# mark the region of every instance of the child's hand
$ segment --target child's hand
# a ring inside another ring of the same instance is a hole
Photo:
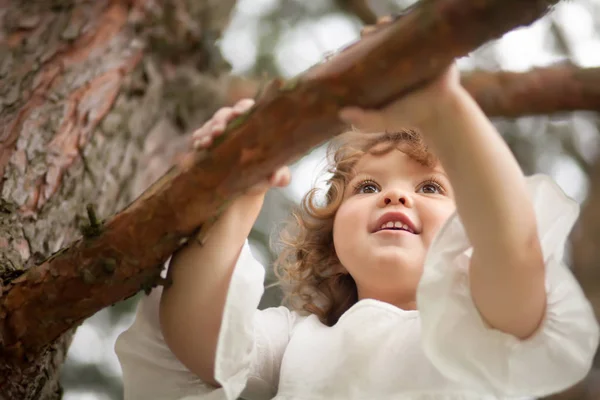
[[[346,107],[341,110],[339,116],[345,122],[352,125],[365,132],[380,132],[388,130],[397,130],[401,128],[413,129],[423,132],[427,123],[443,117],[449,100],[462,94],[464,90],[460,84],[458,69],[454,63],[435,79],[424,86],[396,100],[379,110],[368,110],[357,107]]]
[[[410,128],[423,131],[423,125],[429,120],[440,117],[443,113],[445,102],[459,92],[464,90],[460,84],[460,78],[457,66],[453,63],[436,78],[422,87],[396,100],[379,110],[367,110],[356,107],[346,107],[340,111],[340,118],[345,122],[367,132],[379,132],[387,130],[396,130],[400,128]],[[381,17],[375,26],[367,26],[362,29],[361,36],[368,35],[393,21],[391,17]]]
[[[384,17],[379,17],[377,20],[376,25],[366,25],[362,28],[360,33],[361,37],[363,37],[373,32],[374,32],[382,26],[386,25],[390,23],[394,20],[391,16],[382,16]]]
[[[204,149],[210,147],[215,137],[223,133],[228,123],[233,119],[249,110],[254,104],[254,99],[242,99],[236,103],[233,107],[224,107],[218,110],[211,119],[207,121],[204,125],[192,134],[194,149]],[[291,179],[289,169],[286,165],[276,170],[270,177],[248,189],[247,194],[251,195],[264,194],[270,187],[283,187],[288,185]]]

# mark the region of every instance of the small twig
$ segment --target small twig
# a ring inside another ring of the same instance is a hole
[[[84,171],[89,176],[93,186],[96,186],[96,181],[93,173],[89,165],[81,147],[78,144],[77,149],[78,153],[82,161]]]
[[[93,204],[87,204],[86,209],[89,222],[88,224],[83,224],[80,230],[84,237],[89,238],[96,237],[100,235],[102,226],[101,222],[97,218]]]
[[[91,227],[95,227],[93,228],[99,227],[99,223],[93,206],[92,204],[87,204],[86,208]]]

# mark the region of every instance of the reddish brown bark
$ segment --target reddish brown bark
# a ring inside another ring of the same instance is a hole
[[[462,84],[478,103],[484,112],[491,117],[518,117],[530,115],[542,115],[579,110],[600,111],[600,68],[583,68],[568,64],[569,65],[557,65],[534,69],[526,72],[485,71],[481,70],[463,73]],[[228,100],[232,103],[244,97],[254,97],[261,84],[257,81],[241,78],[236,78],[231,81]]]
[[[215,33],[222,31],[235,0],[222,0],[218,2],[167,0],[159,2],[144,0],[77,0],[22,2],[0,0],[0,167],[2,171],[0,189],[0,297],[4,299],[15,276],[81,236],[79,230],[86,203],[93,202],[100,216],[105,217],[123,209],[149,184],[140,184],[144,175],[161,175],[165,171],[156,158],[170,157],[183,134],[212,114],[223,102],[222,76],[226,71],[214,43]],[[60,399],[59,374],[73,330],[68,330],[40,352],[28,354],[26,360],[16,365],[6,352],[0,351],[0,399]],[[0,349],[5,349],[12,333],[6,330],[8,317],[2,309],[0,313]],[[78,295],[66,285],[63,299],[67,308]],[[45,330],[44,321],[31,321],[32,333]],[[66,323],[76,327],[78,322],[67,317]],[[54,291],[49,289],[45,291],[52,298]]]
[[[234,196],[265,177],[278,166],[289,162],[343,129],[336,116],[340,107],[351,103],[366,107],[381,106],[434,76],[453,59],[515,27],[532,22],[543,14],[551,2],[516,0],[459,1],[442,0],[422,2],[404,17],[372,34],[327,62],[310,70],[296,81],[271,83],[250,113],[231,123],[228,132],[205,153],[190,154],[127,208],[109,220],[92,235],[77,242],[69,248],[7,284],[0,300],[0,329],[3,345],[0,356],[22,364],[76,323],[104,307],[133,294],[156,281],[160,267],[165,260],[195,228],[220,212]]]

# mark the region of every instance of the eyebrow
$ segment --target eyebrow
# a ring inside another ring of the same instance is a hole
[[[448,182],[450,182],[450,180],[447,174],[443,171],[437,169],[433,169],[432,172],[439,174],[445,177]]]
[[[362,175],[368,175],[375,176],[382,172],[378,169],[374,169],[366,168],[356,171],[355,173],[352,177],[348,182],[352,182],[353,181],[358,177]],[[450,180],[448,176],[443,170],[435,169],[432,168],[430,172],[433,173],[441,175],[449,182],[450,182]]]

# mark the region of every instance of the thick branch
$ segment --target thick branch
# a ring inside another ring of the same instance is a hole
[[[568,64],[534,69],[525,73],[502,72],[490,72],[478,71],[466,74],[463,78],[463,85],[470,92],[486,113],[490,116],[518,117],[520,116],[580,110],[600,111],[600,68],[581,68]]]
[[[581,110],[600,111],[600,67],[592,68],[583,68],[568,64],[563,64],[534,69],[526,72],[494,72],[482,70],[464,73],[462,77],[462,84],[475,99],[486,114],[491,117],[519,117],[529,115],[545,115],[554,113]],[[229,100],[232,103],[244,97],[254,97],[261,84],[257,81],[235,77],[230,81]]]
[[[292,161],[340,131],[343,127],[336,116],[340,107],[353,104],[365,107],[379,107],[431,78],[455,58],[518,26],[531,23],[544,13],[551,1],[527,0],[439,0],[422,2],[403,17],[360,41],[328,61],[311,69],[296,80],[283,83],[275,80],[263,93],[252,111],[231,123],[227,132],[205,154],[191,153],[132,204],[86,238],[75,243],[68,249],[27,272],[4,287],[0,305],[1,357],[23,363],[68,329],[100,309],[135,293],[146,285],[155,281],[162,263],[197,227],[219,213],[229,201],[248,187],[264,178],[278,166]]]

